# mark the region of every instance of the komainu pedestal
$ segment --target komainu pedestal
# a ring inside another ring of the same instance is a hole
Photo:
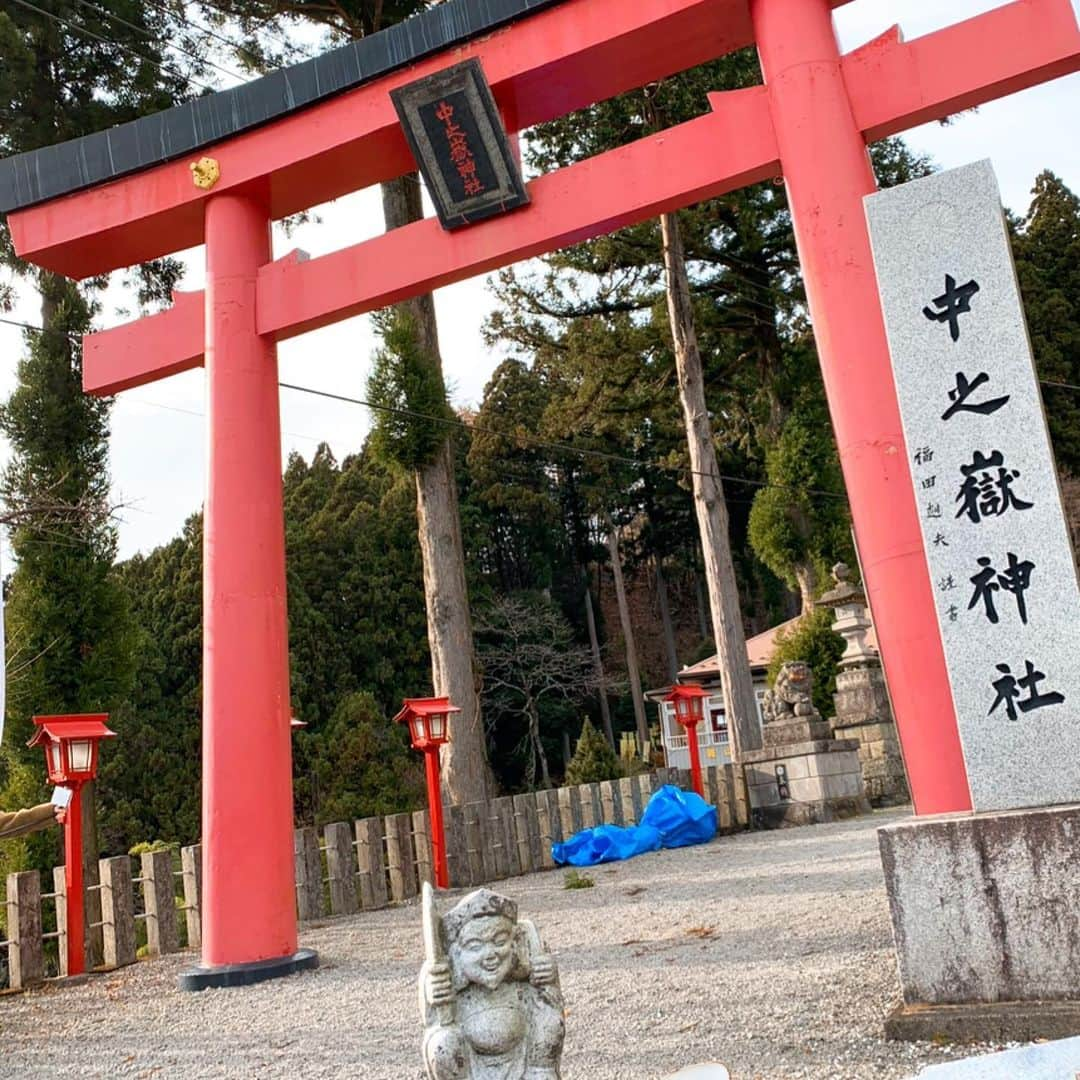
[[[808,665],[801,662],[784,663],[773,688],[763,701],[763,748],[743,755],[751,807],[756,823],[768,827],[819,823],[870,811],[870,806],[865,794],[856,739],[835,739],[829,726],[813,706],[811,697],[812,677]]]
[[[425,1027],[423,1058],[429,1080],[559,1080],[564,1033],[563,1004],[555,960],[545,949],[533,922],[518,918],[515,901],[483,888],[470,893],[440,918],[430,886],[425,884],[423,894],[425,961],[419,978],[420,1008]]]

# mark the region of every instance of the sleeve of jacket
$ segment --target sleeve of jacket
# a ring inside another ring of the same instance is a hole
[[[21,836],[47,827],[55,823],[55,809],[51,803],[46,803],[35,807],[8,813],[0,812],[0,838],[11,838]]]

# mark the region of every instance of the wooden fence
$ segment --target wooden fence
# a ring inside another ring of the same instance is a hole
[[[555,866],[550,845],[597,823],[628,825],[638,821],[651,793],[666,782],[690,788],[688,772],[661,768],[652,774],[500,798],[490,802],[447,807],[444,814],[451,888],[467,888]],[[314,827],[296,829],[294,837],[297,914],[302,922],[384,907],[417,896],[422,882],[433,880],[427,810],[325,825],[321,836]],[[87,882],[87,966],[117,967],[135,963],[141,937],[144,955],[155,956],[200,946],[201,848],[197,845],[174,852],[162,851],[100,859],[97,882]],[[7,881],[7,940],[0,943],[7,951],[8,985],[13,989],[33,986],[45,979],[47,942],[57,941],[60,975],[65,974],[66,902],[63,867],[55,868],[53,892],[43,892],[37,871],[9,874]],[[704,769],[707,800],[717,807],[720,832],[732,832],[749,826],[748,794],[740,771],[728,765]],[[51,915],[55,930],[45,931],[43,914]]]

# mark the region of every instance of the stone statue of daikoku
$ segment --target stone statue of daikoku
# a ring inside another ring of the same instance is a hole
[[[423,892],[424,937],[426,958],[419,977],[420,1008],[425,1027],[423,1057],[429,1080],[558,1080],[564,1035],[563,1004],[555,961],[545,950],[533,922],[518,919],[516,902],[483,888],[468,894],[441,918],[436,910],[431,886],[425,884]]]

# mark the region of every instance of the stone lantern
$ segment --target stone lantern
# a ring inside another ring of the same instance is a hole
[[[846,642],[846,649],[840,659],[834,702],[836,713],[830,721],[835,737],[859,740],[859,756],[868,797],[873,806],[897,805],[909,801],[907,781],[881,662],[877,653],[868,643],[867,637],[872,628],[864,589],[852,581],[849,567],[840,562],[833,569],[834,587],[817,601],[819,606],[832,608],[835,614],[833,628]]]

